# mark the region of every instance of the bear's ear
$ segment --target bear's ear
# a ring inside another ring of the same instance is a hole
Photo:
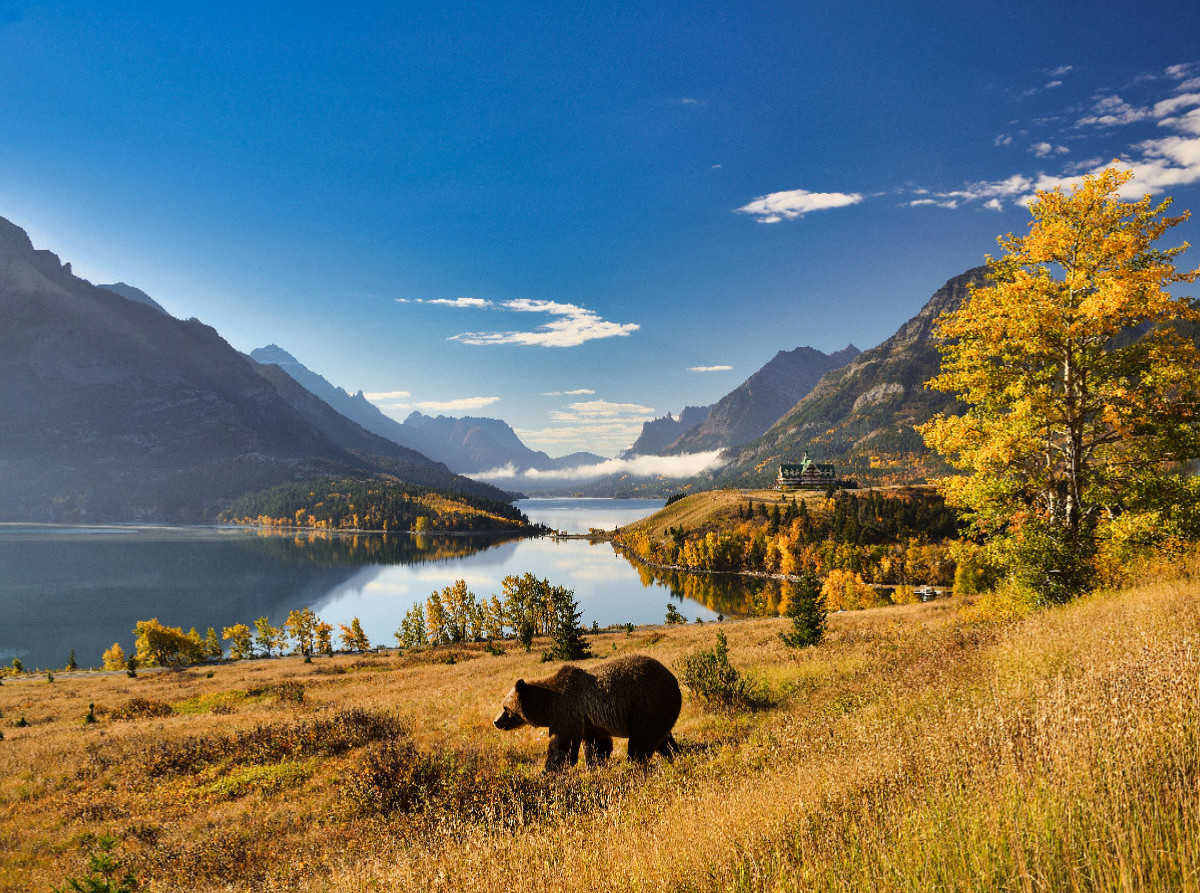
[[[524,691],[526,687],[526,682],[522,679],[518,679],[515,684],[515,690],[519,693]]]

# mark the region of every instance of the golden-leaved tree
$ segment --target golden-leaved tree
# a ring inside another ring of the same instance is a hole
[[[1197,456],[1200,380],[1197,346],[1184,329],[1200,318],[1189,299],[1171,294],[1169,286],[1194,280],[1200,271],[1178,272],[1173,261],[1188,245],[1160,249],[1155,242],[1189,215],[1166,216],[1170,201],[1122,200],[1119,193],[1132,174],[1109,168],[1071,187],[1039,192],[1030,207],[1033,218],[1027,236],[1002,236],[1003,257],[988,260],[991,285],[975,288],[960,309],[940,319],[942,370],[927,386],[954,393],[968,406],[962,415],[942,414],[919,428],[927,443],[964,473],[939,482],[950,502],[965,509],[977,532],[990,537],[1002,562],[1039,599],[1058,601],[1082,591],[1093,579],[1098,547],[1124,531],[1169,526],[1196,486],[1181,464]]]

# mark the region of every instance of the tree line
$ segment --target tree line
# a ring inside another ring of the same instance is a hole
[[[237,499],[220,515],[224,522],[259,526],[296,527],[326,530],[431,531],[527,530],[533,527],[517,507],[502,501],[456,492],[442,491],[403,482],[387,482],[350,479],[321,479],[282,485]]]
[[[461,579],[435,592],[407,612],[393,636],[401,649],[471,642],[494,642],[513,637],[528,651],[537,636],[550,637],[549,656],[556,659],[578,659],[587,655],[580,610],[572,590],[527,573],[522,576],[509,575],[501,581],[501,593],[486,599],[477,597]],[[117,642],[101,656],[105,670],[133,669],[137,667],[176,667],[223,659],[236,660],[288,655],[309,657],[319,654],[333,655],[337,651],[366,652],[373,647],[357,616],[348,624],[329,624],[307,607],[291,611],[282,626],[273,626],[265,615],[251,624],[239,623],[224,628],[219,636],[213,626],[202,636],[194,627],[185,633],[181,627],[169,627],[155,618],[136,622],[134,652],[130,654]]]
[[[795,576],[808,571],[824,578],[834,571],[848,571],[867,584],[950,586],[954,581],[959,555],[970,547],[950,543],[958,530],[958,513],[937,496],[892,496],[873,491],[862,494],[839,490],[835,495],[809,503],[795,498],[771,502],[750,499],[738,506],[737,521],[723,528],[688,531],[681,526],[667,529],[660,538],[643,529],[620,533],[614,542],[632,556],[653,564],[705,571],[762,573]]]

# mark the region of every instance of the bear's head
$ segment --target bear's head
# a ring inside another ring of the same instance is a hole
[[[530,723],[525,712],[527,706],[525,702],[529,699],[530,687],[523,679],[518,679],[514,686],[502,701],[501,710],[493,722],[496,728],[504,731],[515,729]]]

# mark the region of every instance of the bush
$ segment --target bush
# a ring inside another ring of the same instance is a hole
[[[735,710],[756,709],[769,705],[761,684],[742,674],[729,662],[727,640],[723,631],[718,631],[714,649],[695,652],[684,657],[676,667],[684,683],[694,695],[702,701],[707,708],[722,710]]]
[[[531,766],[515,765],[488,753],[472,749],[423,751],[405,735],[366,746],[342,778],[338,798],[352,815],[424,817],[442,827],[476,825],[510,831],[547,818],[556,819],[606,808],[620,790],[588,773],[544,773]]]

